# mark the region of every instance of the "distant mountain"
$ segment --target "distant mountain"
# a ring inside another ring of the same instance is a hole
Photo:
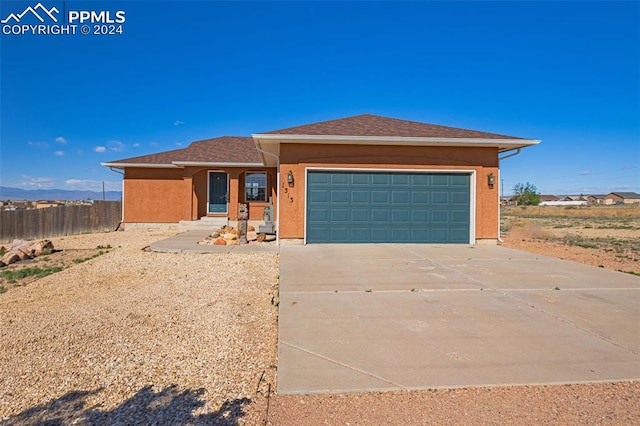
[[[101,191],[64,190],[62,189],[47,189],[27,190],[19,188],[8,187],[0,186],[0,200],[27,200],[31,201],[44,200],[59,200],[70,201],[85,200],[89,199],[94,200],[103,200],[103,195]],[[110,201],[117,200],[121,200],[123,194],[119,191],[105,191],[105,199]]]

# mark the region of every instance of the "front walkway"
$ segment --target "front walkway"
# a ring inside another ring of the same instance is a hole
[[[206,245],[197,244],[198,242],[211,234],[212,230],[191,230],[151,244],[150,249],[155,252],[178,253],[219,253],[242,252],[278,252],[278,246],[267,244],[227,245],[222,246]]]
[[[576,383],[640,379],[640,277],[496,246],[385,244],[281,246],[280,267],[278,393],[313,393],[503,385]]]

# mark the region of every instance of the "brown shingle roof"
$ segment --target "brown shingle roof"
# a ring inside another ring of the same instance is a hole
[[[191,143],[187,148],[163,152],[109,162],[109,164],[156,164],[160,165],[165,164],[169,165],[175,162],[227,163],[247,163],[262,164],[262,159],[255,147],[254,140],[250,137],[234,137],[227,136],[217,138],[204,140]]]
[[[522,138],[491,133],[444,126],[378,116],[370,114],[363,114],[355,116],[305,125],[267,132],[266,134],[301,135],[324,135],[347,136],[370,136],[393,137],[422,137],[445,138],[471,138],[494,139],[522,139]]]

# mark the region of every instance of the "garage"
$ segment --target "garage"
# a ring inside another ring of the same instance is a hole
[[[307,170],[306,210],[306,243],[471,243],[471,172],[366,171],[344,170]]]

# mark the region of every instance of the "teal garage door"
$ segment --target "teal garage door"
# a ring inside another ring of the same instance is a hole
[[[306,237],[308,243],[470,243],[470,174],[462,174],[390,172],[308,171]]]

